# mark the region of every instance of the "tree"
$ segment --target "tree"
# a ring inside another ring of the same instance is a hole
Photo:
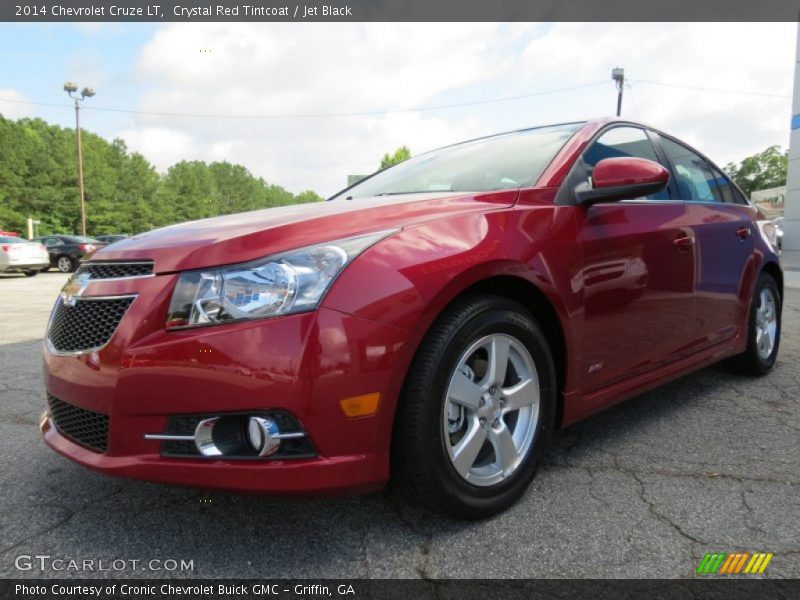
[[[773,145],[762,152],[745,158],[737,165],[730,163],[724,169],[728,174],[742,189],[749,196],[754,191],[782,186],[786,185],[788,162],[788,152],[783,150],[777,145]]]
[[[386,153],[381,161],[380,168],[382,170],[394,165],[398,164],[410,158],[411,158],[411,153],[409,148],[405,145],[395,150],[393,155]]]
[[[296,195],[249,172],[244,166],[224,162],[182,161],[172,166],[162,176],[141,154],[131,153],[121,138],[110,142],[91,132],[82,130],[88,234],[123,233],[132,234],[183,221],[296,203],[322,201],[313,191],[304,191]],[[0,116],[0,229],[25,232],[27,217],[40,220],[39,233],[74,233],[80,230],[80,219],[75,130],[47,124],[41,119],[8,120]]]

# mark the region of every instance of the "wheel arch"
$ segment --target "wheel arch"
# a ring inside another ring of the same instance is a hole
[[[784,295],[784,282],[782,269],[780,267],[775,261],[769,260],[762,266],[761,272],[766,272],[774,278],[777,283],[782,299]]]
[[[542,289],[527,278],[509,274],[492,274],[463,285],[454,293],[446,294],[447,299],[426,322],[414,348],[412,357],[405,371],[413,364],[414,357],[420,350],[426,334],[449,308],[464,297],[473,294],[484,294],[504,297],[517,302],[532,314],[542,328],[551,350],[556,371],[557,387],[556,428],[560,427],[563,420],[564,404],[564,392],[566,388],[569,365],[568,350],[568,335],[556,306]]]
[[[505,297],[517,302],[531,312],[544,332],[551,349],[556,370],[559,398],[559,404],[561,400],[561,392],[565,389],[567,367],[566,344],[564,332],[557,312],[548,298],[536,285],[525,279],[507,275],[499,275],[482,280],[466,288],[456,299],[468,294],[477,293],[487,294]],[[562,413],[559,406],[558,414]]]

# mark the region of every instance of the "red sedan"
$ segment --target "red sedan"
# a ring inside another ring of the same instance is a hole
[[[621,120],[600,120],[529,129],[473,140],[424,154],[371,176],[321,204],[292,206],[202,220],[149,232],[107,246],[82,263],[55,304],[46,335],[44,353],[48,408],[40,423],[47,445],[77,462],[108,474],[203,487],[283,493],[377,490],[391,480],[422,504],[466,518],[483,518],[512,504],[530,484],[551,432],[664,382],[723,359],[740,372],[763,376],[774,366],[779,345],[783,276],[765,218],[719,168],[691,147],[649,127]]]

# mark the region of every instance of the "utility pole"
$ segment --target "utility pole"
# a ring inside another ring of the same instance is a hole
[[[624,69],[617,67],[612,69],[612,78],[616,83],[618,93],[617,104],[616,117],[621,115],[622,102],[624,79]]]
[[[78,90],[77,84],[70,82],[66,82],[63,88],[74,101],[75,110],[77,150],[79,179],[80,204],[81,212],[81,234],[86,237],[86,215],[84,186],[82,149],[80,125],[79,115],[80,107],[80,102],[95,95],[95,91],[91,88],[86,87],[82,89],[80,98],[72,95]]]

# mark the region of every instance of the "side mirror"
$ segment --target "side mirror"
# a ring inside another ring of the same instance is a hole
[[[661,165],[653,161],[641,158],[631,157],[605,158],[598,162],[592,173],[592,185],[579,188],[576,192],[577,199],[579,204],[591,205],[598,202],[640,198],[659,192],[665,188],[669,180],[669,172]]]

